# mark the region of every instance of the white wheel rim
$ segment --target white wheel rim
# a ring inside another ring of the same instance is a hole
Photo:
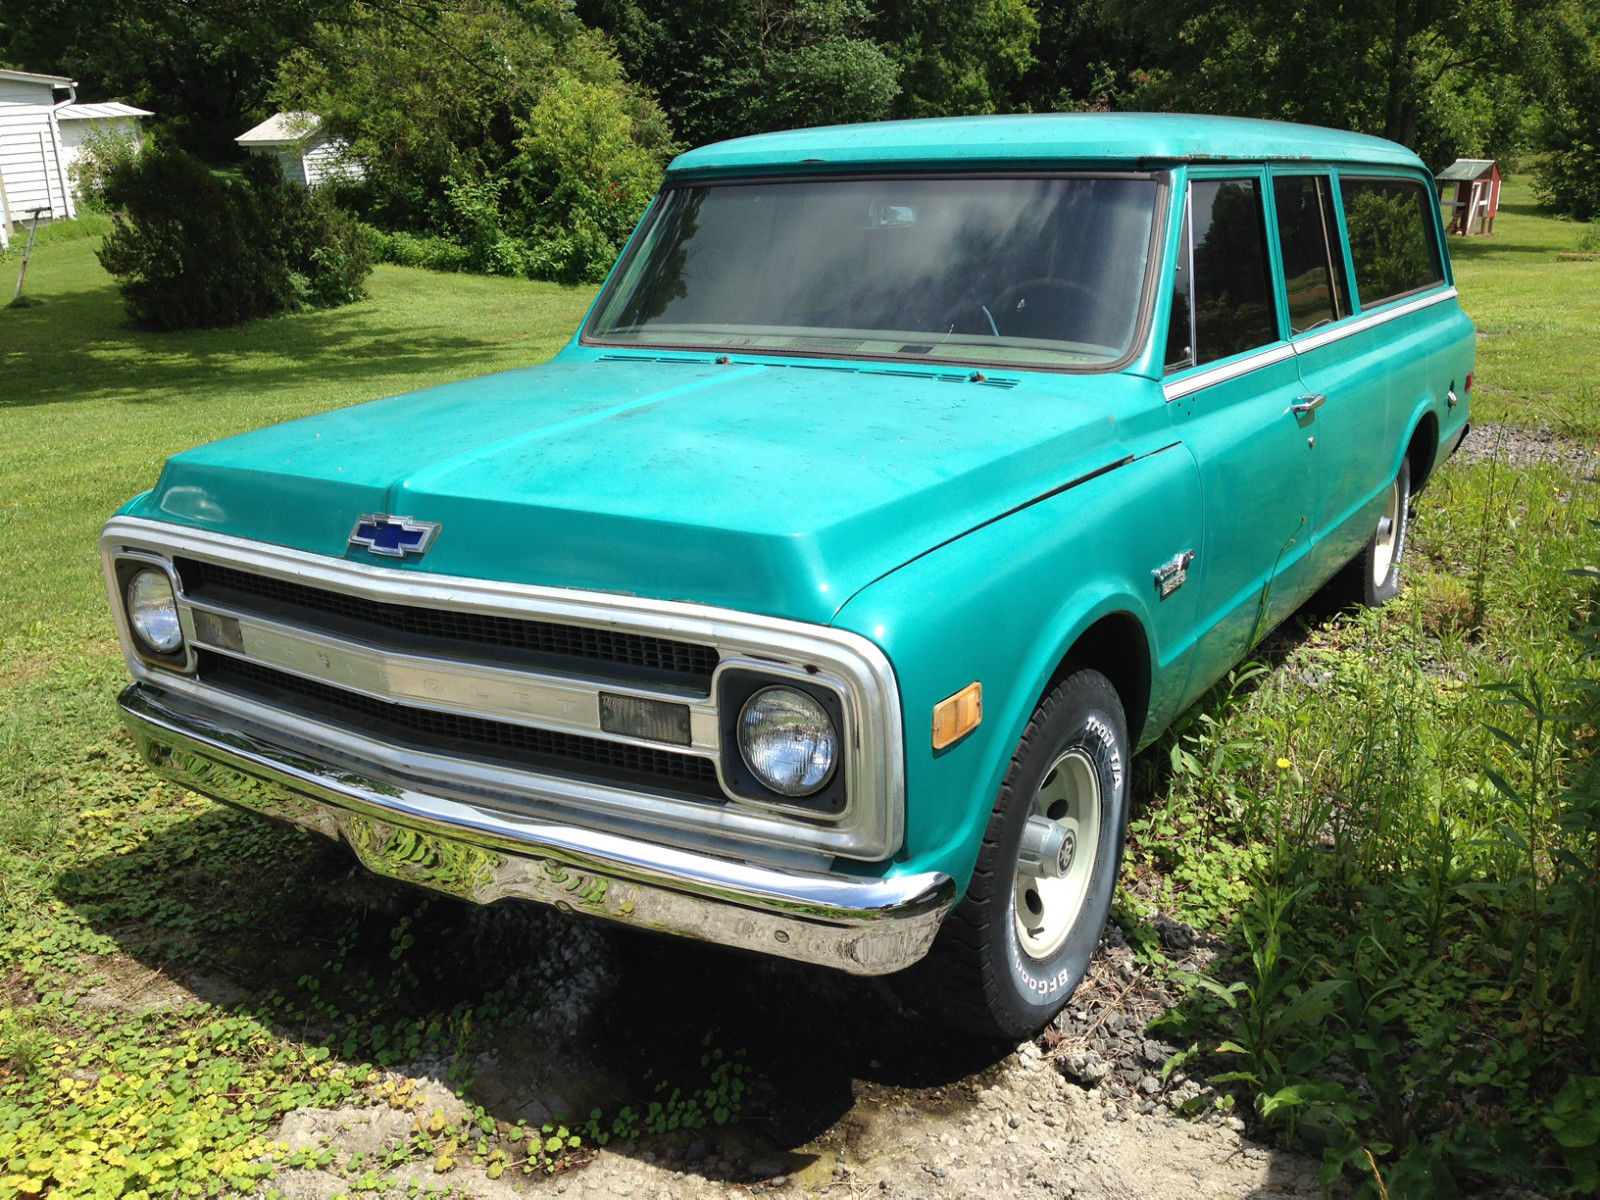
[[[1074,748],[1063,753],[1045,774],[1029,808],[1027,818],[1042,817],[1072,834],[1074,849],[1066,873],[1053,877],[1019,864],[1013,890],[1013,910],[1016,933],[1022,950],[1033,959],[1045,958],[1059,948],[1076,922],[1087,896],[1097,854],[1102,816],[1102,797],[1098,770],[1083,748]]]
[[[1372,560],[1373,585],[1380,588],[1387,580],[1392,569],[1403,532],[1403,524],[1401,508],[1403,502],[1398,477],[1391,487],[1384,514],[1380,519],[1376,532]]]

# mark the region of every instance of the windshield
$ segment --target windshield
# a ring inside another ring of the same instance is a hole
[[[1156,179],[1124,176],[993,177],[761,180],[672,187],[664,195],[594,310],[585,337],[613,345],[976,361],[1102,369],[1126,357],[1138,325],[1158,195]]]

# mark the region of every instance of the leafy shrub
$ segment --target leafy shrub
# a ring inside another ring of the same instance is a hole
[[[630,105],[630,93],[615,83],[592,83],[562,71],[551,81],[523,125],[519,164],[530,178],[548,180],[546,192],[533,203],[536,223],[531,274],[564,282],[599,282],[608,272],[659,184],[663,159],[670,149],[664,127],[655,127],[655,105]]]
[[[450,209],[449,224],[464,255],[465,269],[476,273],[518,277],[526,272],[527,258],[526,246],[506,230],[507,221],[499,200],[506,184],[503,180],[457,177],[444,181]]]
[[[403,266],[424,268],[444,272],[470,270],[467,250],[446,238],[400,231],[385,231],[366,226],[366,232],[371,242],[375,260]]]
[[[130,165],[138,156],[143,146],[142,138],[124,132],[97,131],[88,135],[69,169],[69,176],[83,208],[96,212],[109,212],[111,207],[104,194],[107,176],[118,167]]]
[[[114,225],[98,253],[102,265],[116,278],[128,311],[139,323],[158,329],[218,327],[306,307],[330,307],[361,299],[372,256],[368,240],[359,225],[330,201],[285,180],[272,159],[252,158],[236,180],[222,178],[182,151],[163,147],[114,163],[104,175],[104,197],[115,210]]]

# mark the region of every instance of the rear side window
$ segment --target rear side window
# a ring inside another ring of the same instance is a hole
[[[1328,176],[1278,176],[1273,181],[1275,207],[1283,261],[1287,304],[1292,333],[1303,333],[1319,325],[1336,321],[1350,314],[1349,289]]]
[[[1278,341],[1267,255],[1263,205],[1256,179],[1199,180],[1191,185],[1178,272],[1176,276],[1166,358],[1168,371],[1203,364]]]
[[[1434,235],[1432,192],[1415,181],[1341,177],[1340,184],[1357,291],[1363,309],[1435,285],[1444,279]]]

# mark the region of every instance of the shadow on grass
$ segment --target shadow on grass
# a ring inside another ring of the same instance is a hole
[[[1450,257],[1455,262],[1472,262],[1515,256],[1523,258],[1544,259],[1555,264],[1555,255],[1563,250],[1573,248],[1539,244],[1517,243],[1506,240],[1496,241],[1494,235],[1484,237],[1472,236],[1452,236],[1448,242]]]
[[[332,380],[354,387],[366,380],[421,371],[463,377],[506,366],[502,358],[486,364],[483,352],[495,346],[503,356],[505,338],[477,338],[380,317],[371,303],[263,319],[230,329],[159,332],[137,328],[126,317],[114,284],[51,295],[36,308],[0,311],[0,409],[87,400],[166,402],[231,393],[264,393],[304,383],[324,387]],[[548,356],[539,338],[529,336],[529,363]]]
[[[747,1088],[740,1118],[727,1126],[611,1144],[619,1153],[645,1153],[732,1181],[803,1169],[814,1157],[797,1150],[845,1121],[840,1137],[851,1137],[851,1110],[880,1103],[940,1112],[959,1108],[1010,1047],[934,1033],[903,1010],[884,983],[576,918],[528,903],[507,901],[483,908],[448,900],[366,873],[341,846],[220,807],[169,827],[128,852],[101,856],[61,875],[57,894],[130,956],[219,1007],[254,1014],[287,1040],[330,1048],[336,1056],[451,1080],[466,1098],[508,1123],[586,1116],[596,1106],[610,1119],[626,1105],[640,1113],[678,1087],[687,1095],[706,1085],[708,1054],[740,1064]]]

